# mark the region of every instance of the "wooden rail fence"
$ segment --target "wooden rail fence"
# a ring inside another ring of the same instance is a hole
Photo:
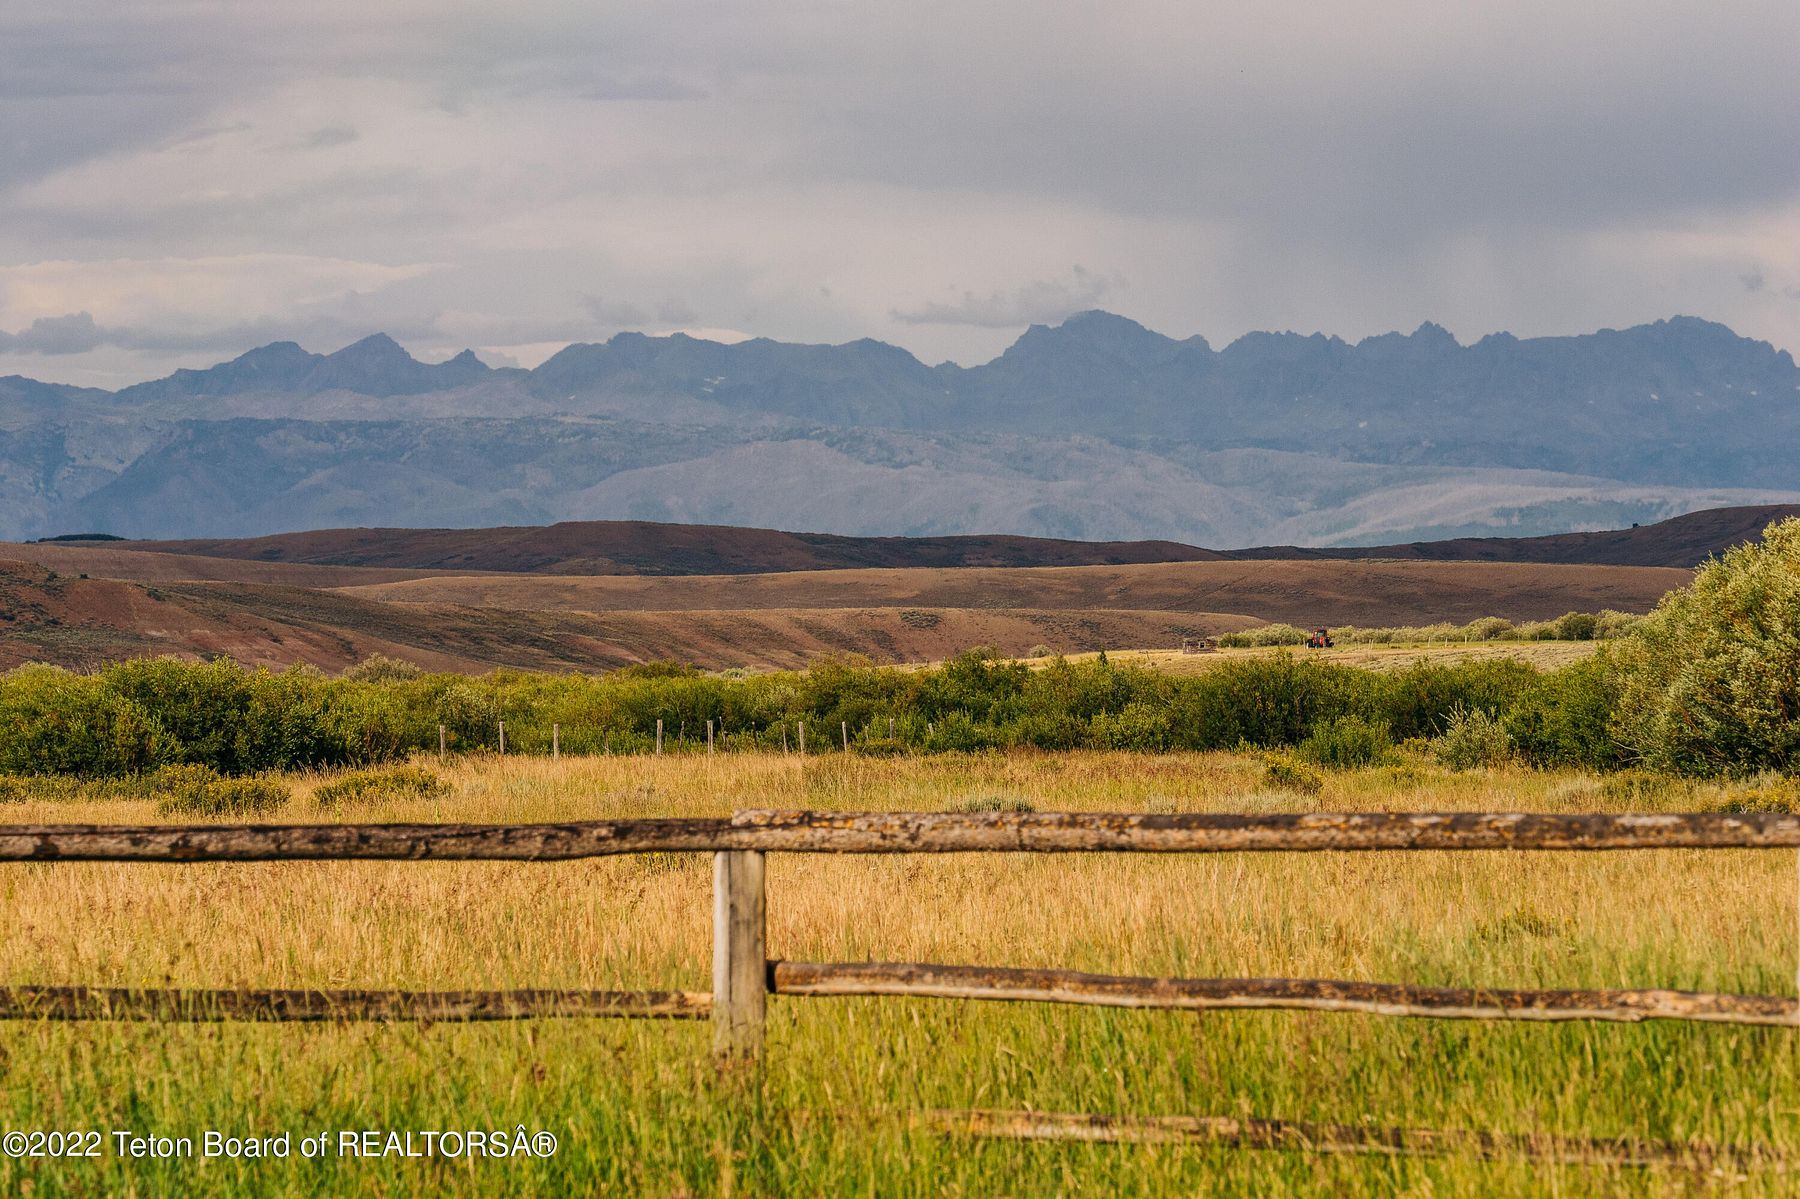
[[[652,852],[710,852],[715,855],[712,992],[559,990],[439,991],[0,987],[0,1019],[203,1021],[478,1021],[560,1017],[711,1018],[715,1051],[723,1060],[760,1058],[768,998],[882,995],[1185,1010],[1292,1009],[1454,1019],[1631,1022],[1656,1019],[1800,1028],[1800,1000],[1791,997],[1668,990],[1519,990],[1297,978],[1193,979],[1101,975],[1062,970],[898,963],[816,963],[768,959],[766,943],[765,853],[1498,851],[1591,851],[1800,848],[1800,817],[1777,814],[1356,813],[1352,814],[825,813],[751,811],[727,818],[658,819],[522,825],[348,824],[269,826],[0,826],[0,861],[232,862],[288,860],[549,861]],[[1789,1164],[1758,1149],[1306,1124],[1228,1117],[1110,1117],[1070,1114],[935,1111],[902,1114],[913,1126],[953,1135],[1108,1142],[1199,1143],[1330,1152],[1515,1156],[1547,1161],[1787,1170]]]
[[[711,993],[536,990],[455,992],[135,989],[39,986],[0,988],[0,1018],[207,1020],[486,1020],[572,1016],[712,1018],[718,1053],[753,1057],[761,1052],[767,998],[884,995],[1192,1010],[1279,1008],[1460,1019],[1639,1021],[1657,1019],[1800,1027],[1800,1001],[1789,997],[1653,989],[1541,990],[1437,987],[1322,979],[1176,979],[907,963],[813,963],[768,959],[763,854],[794,853],[1493,851],[1598,851],[1800,847],[1800,817],[1778,814],[1353,813],[1349,814],[837,813],[751,811],[728,818],[685,818],[518,825],[344,824],[269,826],[0,826],[0,861],[200,862],[343,859],[549,861],[632,853],[706,851],[715,855],[713,985]]]

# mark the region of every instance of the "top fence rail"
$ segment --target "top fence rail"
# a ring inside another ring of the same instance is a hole
[[[1783,814],[1308,813],[1300,814],[917,813],[842,813],[749,811],[727,818],[687,818],[500,825],[446,824],[347,824],[226,826],[0,825],[0,861],[247,861],[335,859],[548,861],[651,852],[748,851],[815,853],[1118,852],[1188,853],[1431,850],[1522,850],[1767,849],[1800,847],[1800,817]]]

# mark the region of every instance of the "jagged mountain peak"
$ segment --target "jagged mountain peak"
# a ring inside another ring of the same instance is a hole
[[[376,332],[348,345],[328,356],[331,360],[369,362],[417,362],[396,340],[384,332]]]

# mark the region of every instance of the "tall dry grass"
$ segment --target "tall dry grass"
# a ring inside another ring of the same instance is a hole
[[[197,1132],[201,1129],[550,1127],[563,1144],[550,1162],[0,1162],[0,1192],[188,1194],[424,1193],[813,1194],[1571,1194],[1688,1192],[1694,1176],[1465,1160],[1379,1160],[1199,1149],[962,1143],[833,1116],[846,1111],[971,1106],[1141,1114],[1234,1114],[1335,1122],[1757,1142],[1800,1154],[1800,1038],[1788,1031],[1668,1026],[1506,1026],[1304,1013],[1143,1013],[909,1000],[772,1000],[769,1062],[760,1080],[714,1074],[704,1025],[555,1020],[497,1027],[0,1026],[0,1125]],[[1663,851],[1636,853],[770,857],[770,953],[780,957],[1058,966],[1120,973],[1331,977],[1495,986],[1668,986],[1787,994],[1795,984],[1794,859],[1783,853]],[[564,863],[279,863],[183,866],[79,863],[0,866],[0,982],[121,985],[440,988],[538,986],[707,989],[711,868],[699,854]],[[317,810],[305,778],[285,819],[531,821],[725,813],[739,808],[928,809],[1024,799],[1041,810],[1690,809],[1721,797],[1683,785],[1626,794],[1594,777],[1514,771],[1447,773],[1422,763],[1330,775],[1319,797],[1264,790],[1260,761],[1234,755],[1018,755],[885,760],[748,756],[467,760],[444,770],[450,791],[436,798]],[[157,822],[149,802],[19,803],[0,808],[6,822]],[[1784,1193],[1781,1179],[1757,1177],[1733,1193]]]

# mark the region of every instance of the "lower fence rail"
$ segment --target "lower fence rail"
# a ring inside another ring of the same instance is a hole
[[[1636,1022],[1653,1019],[1800,1027],[1800,1000],[1785,997],[1655,989],[1611,990],[1537,990],[1445,987],[1319,979],[1189,979],[1102,975],[1063,970],[890,963],[823,963],[772,961],[769,972],[770,993],[793,996],[895,996],[1060,1003],[1099,1006],[1176,1010],[1291,1009],[1459,1019]]]
[[[1793,1161],[1765,1147],[1629,1138],[1586,1138],[1544,1133],[1504,1133],[1334,1124],[1234,1116],[1140,1116],[1022,1111],[930,1109],[895,1113],[854,1111],[840,1113],[844,1118],[878,1124],[890,1124],[948,1136],[1027,1141],[1067,1141],[1106,1144],[1194,1145],[1331,1154],[1365,1154],[1400,1157],[1463,1156],[1489,1160],[1515,1159],[1558,1164],[1627,1167],[1671,1167],[1713,1174],[1792,1173]]]
[[[540,989],[461,991],[110,988],[75,986],[16,986],[0,988],[0,1019],[76,1020],[329,1022],[344,1021],[478,1022],[561,1017],[706,1018],[711,1014],[711,997],[708,993],[673,991],[638,992]]]

